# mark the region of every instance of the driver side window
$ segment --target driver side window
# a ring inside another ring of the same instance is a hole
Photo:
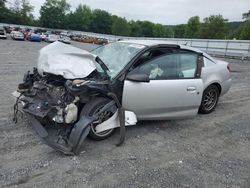
[[[176,79],[195,78],[195,77],[197,66],[198,55],[196,53],[188,52],[184,52],[180,53],[166,54],[151,60],[147,62],[142,65],[140,65],[133,70],[133,72],[140,73],[148,75],[150,80],[161,80]]]

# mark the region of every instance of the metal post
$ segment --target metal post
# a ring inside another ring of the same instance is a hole
[[[208,51],[209,40],[207,40],[206,51],[207,53]]]
[[[224,57],[225,56],[226,58],[228,47],[229,41],[227,40],[225,51]]]

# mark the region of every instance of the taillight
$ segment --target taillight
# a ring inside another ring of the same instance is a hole
[[[228,63],[227,66],[228,71],[231,72],[232,68],[232,67],[230,63]]]

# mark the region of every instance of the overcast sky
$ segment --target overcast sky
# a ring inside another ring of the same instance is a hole
[[[71,9],[74,10],[80,3],[85,4],[89,6],[93,9],[99,8],[107,11],[113,14],[123,17],[127,18],[129,20],[148,20],[157,23],[168,25],[186,23],[189,17],[197,15],[203,18],[213,14],[221,14],[225,18],[229,19],[229,21],[242,21],[242,13],[250,11],[250,0],[66,0],[71,5]],[[37,18],[39,15],[39,11],[40,7],[46,0],[29,0],[31,4],[36,7],[35,8],[34,14]]]

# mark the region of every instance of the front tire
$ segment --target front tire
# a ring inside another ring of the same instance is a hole
[[[208,114],[215,110],[216,107],[219,99],[219,91],[218,87],[215,86],[215,85],[211,85],[209,86],[204,90],[201,104],[199,110],[200,113],[204,114]]]
[[[101,116],[97,121],[93,122],[90,126],[90,131],[88,137],[91,139],[98,141],[103,140],[111,136],[114,131],[114,129],[107,130],[99,133],[96,132],[95,127],[99,124],[110,118],[113,114],[114,113],[106,111],[101,114],[102,118]],[[109,99],[100,97],[101,98],[95,98],[86,104],[83,108],[80,115],[83,116],[92,116],[105,106],[110,101]]]

